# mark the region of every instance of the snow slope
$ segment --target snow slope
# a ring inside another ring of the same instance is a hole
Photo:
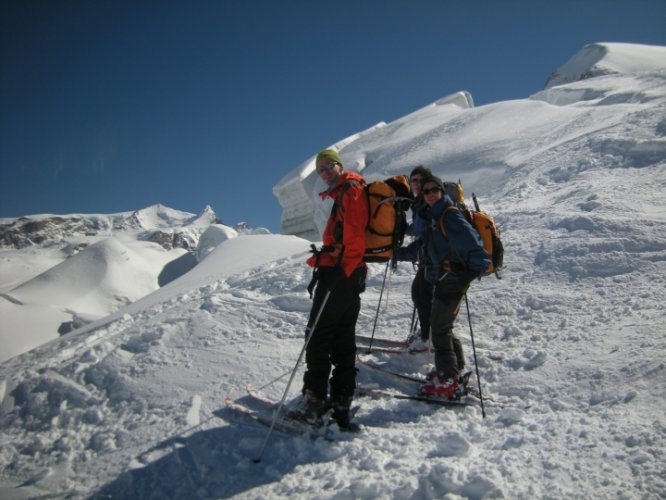
[[[586,46],[566,63],[552,74],[546,83],[546,87],[550,87],[589,78],[612,74],[652,72],[656,69],[666,69],[666,48],[658,46],[639,46],[635,44],[613,43],[595,43]]]
[[[339,151],[347,169],[359,171],[370,181],[398,174],[408,174],[417,164],[426,164],[446,179],[461,180],[467,191],[473,190],[485,198],[509,195],[519,188],[525,169],[531,170],[533,164],[551,163],[554,175],[567,176],[570,170],[580,171],[587,168],[586,162],[633,162],[637,166],[659,162],[665,158],[663,113],[661,105],[666,67],[666,48],[625,44],[593,44],[585,48],[554,73],[548,88],[524,100],[496,103],[475,109],[466,92],[457,93],[388,124],[382,124],[332,145]],[[316,174],[313,156],[275,186],[274,191],[284,209],[280,232],[308,237],[320,234],[330,210],[330,201],[321,201],[317,194],[326,188]],[[655,113],[647,122],[633,123],[626,119],[640,112]],[[562,149],[573,152],[574,159],[559,157]],[[561,81],[574,81],[569,85],[555,85]],[[618,140],[626,131],[627,141]],[[629,104],[645,104],[635,108]],[[579,143],[573,148],[568,142]]]
[[[504,279],[486,278],[472,285],[468,297],[487,416],[483,420],[480,408],[444,409],[408,401],[358,398],[361,433],[332,442],[273,434],[261,463],[253,464],[267,430],[239,419],[224,409],[225,395],[243,399],[247,383],[278,399],[301,349],[310,300],[305,289],[311,272],[304,264],[310,242],[294,236],[211,234],[219,243],[194,269],[153,293],[93,323],[0,365],[0,465],[0,498],[59,497],[140,498],[663,498],[666,493],[666,378],[664,312],[666,292],[666,75],[659,63],[636,74],[628,69],[551,87],[527,99],[452,111],[449,117],[421,110],[390,131],[391,124],[376,130],[384,137],[361,136],[342,149],[343,159],[365,159],[365,174],[382,175],[426,159],[443,178],[460,178],[500,223],[506,252]],[[377,326],[377,336],[403,339],[410,326],[412,306],[408,293],[414,270],[403,263],[387,282]],[[359,322],[359,332],[371,332],[382,284],[384,266],[372,264]],[[431,355],[399,356],[376,353],[362,356],[407,373],[424,373],[431,364]],[[360,367],[359,382],[409,391],[409,384]],[[464,306],[457,328],[473,366],[469,329]],[[621,46],[642,58],[651,48]],[[298,395],[301,366],[289,397]],[[603,44],[610,58],[618,47]]]
[[[463,110],[473,108],[473,99],[467,91],[461,91],[446,97],[389,124],[382,122],[362,132],[353,135],[335,143],[332,147],[341,152],[346,168],[362,172],[370,180],[381,177],[385,177],[387,173],[404,173],[405,165],[415,165],[423,160],[424,155],[428,155],[427,146],[421,136],[429,134],[432,127],[438,128],[443,122],[462,113]],[[315,240],[319,238],[331,207],[330,200],[322,202],[318,195],[325,187],[316,173],[315,165],[316,153],[283,178],[272,190],[284,210],[281,219],[281,232]],[[370,143],[374,146],[371,150],[366,146],[358,147]],[[441,150],[441,144],[436,147]]]
[[[218,218],[209,206],[197,215],[156,205],[135,211],[106,215],[100,214],[40,215],[0,220],[0,277],[0,343],[3,348],[0,354],[0,362],[22,353],[92,321],[104,317],[154,291],[186,271],[196,263],[196,258],[188,250],[196,251],[200,235],[210,227]]]

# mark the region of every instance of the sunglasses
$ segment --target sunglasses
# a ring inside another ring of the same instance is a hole
[[[321,174],[322,172],[330,170],[334,168],[335,166],[340,165],[338,162],[332,161],[324,165],[320,165],[316,167],[317,173]]]
[[[434,188],[425,189],[421,190],[424,195],[428,195],[432,193],[436,193],[444,191],[441,188],[437,187],[432,187]]]
[[[412,177],[410,180],[411,183],[419,183],[421,182],[421,178],[419,177]]]

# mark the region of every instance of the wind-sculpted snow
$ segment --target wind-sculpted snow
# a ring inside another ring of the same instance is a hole
[[[202,261],[204,259],[220,244],[230,238],[238,236],[238,234],[234,229],[221,225],[210,225],[199,239],[196,251],[196,256],[198,261]]]

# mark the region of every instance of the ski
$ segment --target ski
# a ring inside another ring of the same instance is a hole
[[[235,414],[246,419],[262,425],[268,427],[272,426],[273,417],[272,413],[267,413],[263,411],[252,409],[240,403],[229,397],[225,397],[225,407]],[[274,430],[290,435],[302,435],[306,433],[312,428],[307,429],[280,418],[275,422]],[[215,414],[218,416],[223,416],[218,413]]]
[[[401,348],[395,347],[385,347],[381,346],[379,347],[357,346],[357,350],[362,354],[371,354],[375,353],[392,354],[408,354],[412,355],[417,354],[427,354],[434,353],[434,348],[431,347],[423,350],[409,350],[404,343]],[[493,361],[501,362],[504,361],[504,356],[495,354],[485,354],[485,357]]]
[[[293,422],[299,425],[320,431],[326,429],[333,430],[334,421],[331,417],[332,413],[332,409],[322,416],[322,425],[316,426],[289,417],[286,412],[289,412],[289,404],[285,404],[282,409],[283,413],[280,418],[288,422]],[[262,407],[270,411],[271,415],[278,408],[278,403],[272,400],[250,385],[248,384],[246,388],[248,396]],[[354,417],[360,408],[359,404],[350,408],[350,418]],[[339,430],[344,433],[357,432],[360,428]]]
[[[367,336],[357,334],[355,339],[361,343],[376,345],[384,347],[402,347],[406,348],[408,345],[406,341],[401,341],[392,339],[380,338],[375,338]]]
[[[367,360],[358,359],[359,363],[369,368],[397,378],[411,382],[422,384],[426,382],[426,378],[406,374],[404,373],[395,371]],[[473,373],[471,369],[462,374],[465,379],[465,394],[472,396],[477,399],[481,399],[481,395],[478,390],[469,386],[469,379]],[[493,402],[494,400],[485,396],[484,396],[483,400]]]
[[[408,381],[421,384],[424,384],[426,381],[425,377],[415,376],[392,370],[368,360],[363,360],[359,358],[358,361],[363,365],[374,370]],[[461,375],[462,386],[465,388],[465,394],[471,394],[472,396],[479,397],[477,391],[471,389],[468,385],[469,380],[474,371],[468,370]]]
[[[375,353],[400,355],[407,354],[411,355],[424,354],[429,354],[433,351],[427,350],[409,350],[406,348],[393,348],[373,347],[369,348],[365,346],[361,346],[356,349],[362,353],[360,354],[371,354]]]
[[[360,364],[374,370],[405,380],[422,384],[426,382],[426,378],[406,374],[401,372],[398,372],[377,364],[369,360],[365,360],[358,357],[357,358]]]
[[[271,411],[277,408],[278,403],[274,402],[268,397],[264,395],[252,386],[253,385],[248,384],[245,387],[247,395],[257,402],[262,406],[271,410]]]
[[[422,402],[433,405],[444,406],[476,406],[476,402],[464,400],[452,400],[416,394],[407,394],[399,392],[395,392],[373,388],[361,385],[357,385],[356,391],[356,395],[360,397],[383,398],[391,398],[405,400],[410,400]]]
[[[225,398],[226,408],[241,417],[253,422],[269,428],[273,425],[273,429],[287,435],[296,436],[300,436],[307,435],[313,438],[321,437],[329,441],[335,441],[335,435],[328,426],[323,425],[318,427],[286,417],[286,415],[282,415],[273,423],[273,411],[277,408],[271,408],[269,412],[261,410],[254,410],[240,403],[229,397]]]

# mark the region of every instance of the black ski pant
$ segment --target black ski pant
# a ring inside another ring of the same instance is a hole
[[[425,267],[419,267],[418,271],[412,284],[412,299],[416,307],[421,327],[421,336],[424,342],[430,338],[430,332],[432,309],[432,304],[435,299],[434,292],[434,286],[425,279]],[[456,355],[460,369],[465,366],[464,355],[462,344],[458,337],[453,336],[453,349]]]
[[[423,341],[427,341],[430,336],[430,325],[431,307],[433,299],[433,285],[426,280],[424,268],[420,266],[412,283],[411,292],[413,302],[416,308],[421,330],[421,337]]]
[[[311,337],[306,350],[306,371],[304,375],[303,391],[310,390],[317,398],[326,399],[330,382],[330,395],[332,400],[350,401],[353,396],[356,385],[356,352],[355,329],[360,309],[360,295],[364,290],[367,270],[363,268],[356,269],[349,278],[345,277],[340,268],[322,267],[318,269],[318,280],[308,323],[308,331]],[[310,331],[321,308],[328,290],[331,291],[314,331]],[[331,367],[333,369],[330,381]]]
[[[453,325],[458,314],[462,300],[474,276],[464,272],[456,273],[446,271],[436,284],[431,316],[432,339],[435,350],[435,366],[438,373],[445,379],[454,378],[466,366],[461,342],[453,333]]]

